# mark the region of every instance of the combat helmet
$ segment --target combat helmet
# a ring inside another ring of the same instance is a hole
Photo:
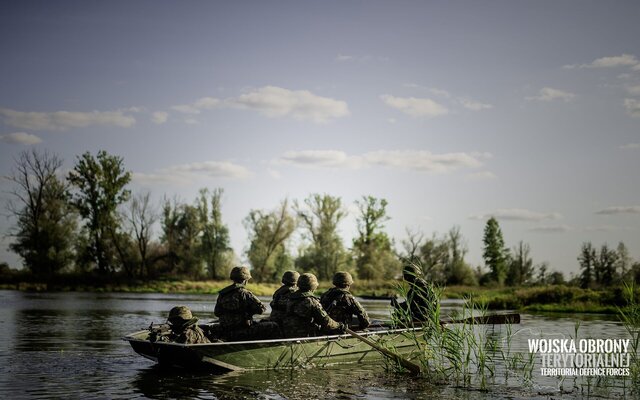
[[[236,266],[231,270],[230,275],[230,279],[234,281],[235,282],[239,283],[243,282],[252,278],[249,270],[248,267],[244,266]]]
[[[297,282],[300,276],[299,272],[294,271],[290,270],[285,272],[284,273],[282,277],[282,283],[288,285],[292,285],[290,286],[296,285]]]
[[[334,274],[332,282],[336,287],[344,288],[345,287],[352,285],[354,281],[350,273],[348,272],[341,271]]]
[[[185,306],[176,306],[171,309],[169,313],[168,320],[171,324],[181,324],[185,321],[191,320],[193,317],[191,310]]]
[[[297,282],[298,288],[302,291],[314,291],[318,286],[318,282],[316,276],[310,273],[303,273],[299,278]]]

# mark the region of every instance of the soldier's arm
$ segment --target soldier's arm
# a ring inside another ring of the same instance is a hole
[[[248,304],[248,311],[252,314],[250,315],[262,314],[265,310],[266,312],[266,308],[264,305],[256,296],[251,293],[247,291],[246,293],[245,291],[246,297],[246,304]]]
[[[370,320],[366,311],[358,301],[351,295],[350,300],[352,307],[352,311],[357,317],[359,321],[359,325],[360,329],[366,329],[370,324]]]
[[[344,328],[343,324],[339,323],[332,319],[322,307],[318,300],[311,308],[310,312],[314,322],[321,326],[322,331],[326,333],[332,333],[335,331],[343,332]]]

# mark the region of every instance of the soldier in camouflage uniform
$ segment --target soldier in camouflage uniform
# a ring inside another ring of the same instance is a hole
[[[282,325],[283,320],[286,315],[288,298],[298,289],[296,285],[300,274],[295,271],[287,271],[283,274],[282,281],[283,285],[274,292],[272,300],[270,304],[272,310],[270,316],[270,320]]]
[[[422,278],[423,274],[421,269],[416,265],[411,263],[406,265],[403,269],[403,279],[408,283],[409,287],[407,294],[407,298],[405,302],[399,303],[393,298],[392,305],[396,308],[402,310],[410,316],[413,321],[425,322],[430,320],[438,306],[438,299],[432,285],[428,283]],[[437,324],[440,321],[432,321]]]
[[[219,319],[220,325],[217,334],[223,339],[236,341],[239,340],[250,340],[256,338],[271,338],[276,337],[280,334],[276,323],[263,322],[257,323],[253,321],[253,315],[258,315],[263,313],[267,309],[264,305],[258,298],[245,288],[246,283],[252,278],[248,268],[244,266],[233,267],[229,277],[235,283],[223,289],[218,294],[218,298],[214,309],[214,313]]]
[[[187,344],[210,343],[204,332],[197,324],[199,318],[194,318],[189,308],[185,306],[176,306],[171,309],[168,317],[169,331],[165,333],[160,331],[152,331],[150,339],[152,341],[171,342]]]
[[[314,290],[318,288],[318,283],[317,278],[312,274],[306,273],[301,275],[298,281],[298,290],[290,296],[287,305],[287,314],[283,324],[283,331],[286,337],[301,337],[316,336],[319,334],[334,334],[345,333],[347,326],[345,324],[334,321],[324,310],[318,298],[313,295]]]
[[[350,292],[349,290],[353,282],[352,276],[347,272],[337,272],[333,278],[334,287],[330,289],[321,296],[320,301],[323,307],[332,319],[349,325],[354,315],[358,318],[359,324],[359,329],[365,329],[370,325],[370,321],[365,310]]]

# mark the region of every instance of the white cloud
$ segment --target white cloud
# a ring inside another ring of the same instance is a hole
[[[624,99],[624,106],[626,109],[628,114],[633,117],[640,117],[640,100],[627,98],[628,99]]]
[[[596,214],[605,215],[628,214],[640,214],[640,208],[639,204],[634,206],[616,206],[608,207],[604,209],[597,211]]]
[[[493,173],[489,171],[479,171],[481,172],[474,173],[467,175],[467,179],[468,178],[472,180],[490,180],[497,179],[497,176]]]
[[[436,88],[429,88],[430,92],[436,95],[441,96],[445,98],[450,98],[452,97],[450,93],[448,91]]]
[[[567,65],[563,68],[573,69],[571,68],[607,68],[616,67],[631,66],[635,70],[639,63],[635,55],[627,54],[623,54],[619,56],[603,57],[599,58],[587,64],[579,64]]]
[[[449,112],[447,108],[432,100],[427,98],[420,98],[410,97],[408,98],[396,97],[389,95],[383,95],[379,97],[389,106],[409,115],[416,117],[434,117],[444,115]]]
[[[204,97],[199,99],[192,103],[188,104],[177,105],[170,107],[174,110],[186,114],[200,114],[202,110],[211,110],[218,107],[223,103],[220,99],[209,97]]]
[[[152,113],[152,122],[153,122],[158,125],[163,124],[168,120],[168,113],[160,111]]]
[[[627,150],[629,150],[640,149],[640,143],[631,143],[624,145],[620,146],[620,149]]]
[[[380,166],[378,167],[394,168],[432,173],[447,173],[466,168],[477,168],[483,165],[482,158],[489,158],[491,154],[462,153],[452,153],[434,154],[427,151],[403,150],[392,151],[384,150],[365,153],[361,155],[349,155],[342,151],[334,150],[307,150],[303,151],[290,151],[283,154],[273,163],[293,165],[300,167],[325,168],[338,168],[353,169]]]
[[[569,226],[565,225],[547,225],[543,226],[539,226],[528,229],[528,230],[532,232],[543,233],[562,233],[567,232],[572,230],[574,229]]]
[[[346,102],[326,97],[322,97],[305,90],[294,91],[274,86],[266,86],[234,98],[225,99],[225,104],[234,107],[256,110],[263,115],[273,118],[280,117],[290,117],[300,120],[305,120],[317,123],[325,123],[331,120],[349,115],[349,110]]]
[[[555,220],[563,217],[558,213],[541,213],[523,209],[514,208],[512,209],[499,209],[489,213],[469,217],[469,219],[484,220],[494,217],[499,220],[514,221],[532,221]]]
[[[134,173],[134,179],[137,183],[146,184],[189,184],[199,179],[204,178],[243,179],[250,177],[252,174],[246,167],[226,161],[205,161],[207,162],[192,163],[173,166],[151,173],[142,173],[138,172]]]
[[[528,100],[544,101],[547,102],[557,100],[562,100],[566,102],[573,100],[575,98],[575,94],[567,92],[561,90],[548,87],[543,87],[539,92],[537,96],[527,97],[525,98]]]
[[[604,232],[625,231],[634,231],[638,229],[631,227],[630,227],[606,225],[603,225],[599,226],[590,226],[585,228],[584,230],[588,232]]]
[[[42,142],[42,139],[35,135],[23,132],[15,132],[4,135],[0,135],[0,141],[11,144],[32,145],[37,144]]]
[[[134,125],[136,121],[134,117],[126,114],[123,110],[102,112],[98,111],[84,112],[56,111],[58,112],[23,112],[9,109],[1,108],[0,113],[6,124],[19,128],[33,130],[65,130],[73,128],[82,128],[94,125],[109,125],[121,127],[130,127]]]
[[[640,85],[636,85],[634,86],[630,86],[626,87],[627,92],[631,95],[638,96],[640,96]]]
[[[276,169],[268,168],[267,171],[268,175],[272,178],[276,180],[280,180],[282,177],[281,173],[277,170]]]
[[[362,165],[362,160],[358,157],[348,156],[345,152],[336,150],[304,150],[302,151],[287,151],[274,162],[277,164],[287,164],[302,167],[314,167],[337,168],[356,168]]]
[[[464,107],[470,110],[475,111],[479,111],[493,108],[493,105],[487,103],[483,103],[466,98],[462,98],[458,100],[463,106]]]

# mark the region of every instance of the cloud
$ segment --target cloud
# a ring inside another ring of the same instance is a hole
[[[84,112],[71,112],[67,111],[47,112],[23,112],[4,108],[0,108],[0,114],[6,124],[19,128],[31,130],[65,130],[73,128],[81,128],[93,125],[110,125],[120,127],[130,127],[134,125],[136,121],[134,117],[126,114],[123,110],[102,112],[98,111]]]
[[[497,176],[493,173],[489,171],[482,171],[478,172],[467,175],[467,178],[471,180],[490,180],[497,179]]]
[[[273,162],[277,164],[283,164],[313,168],[337,168],[352,169],[378,167],[409,170],[439,174],[452,172],[464,168],[477,168],[483,166],[483,158],[490,158],[491,154],[481,153],[452,153],[434,154],[427,151],[405,150],[390,151],[384,150],[370,152],[359,155],[349,155],[343,151],[333,150],[306,150],[302,151],[288,151]]]
[[[634,206],[616,206],[608,207],[604,209],[597,211],[596,214],[605,215],[629,214],[640,214],[640,205]]]
[[[528,230],[532,232],[543,233],[562,233],[567,232],[572,230],[574,229],[569,226],[565,225],[548,225],[544,226],[541,226],[535,227],[528,229]]]
[[[640,96],[640,85],[636,85],[634,86],[630,86],[626,87],[627,92],[631,95],[638,96]]]
[[[185,164],[173,166],[152,173],[143,173],[137,172],[133,174],[133,178],[137,183],[146,184],[189,184],[201,178],[245,179],[253,175],[246,167],[226,161],[208,161],[204,162]]]
[[[607,68],[618,67],[631,66],[635,70],[639,63],[635,55],[627,54],[623,54],[619,56],[603,57],[599,58],[587,64],[581,64],[565,65],[564,68],[572,69],[575,68]]]
[[[152,113],[152,122],[153,122],[158,125],[163,124],[168,120],[168,113],[160,111]]]
[[[211,110],[216,108],[222,105],[222,101],[220,99],[209,97],[204,97],[199,99],[192,103],[188,104],[176,105],[171,107],[172,109],[181,113],[188,114],[200,114],[202,110]]]
[[[464,107],[470,110],[475,111],[479,111],[493,108],[493,105],[476,101],[466,98],[462,98],[458,100],[463,106]]]
[[[575,94],[567,92],[561,90],[548,87],[543,87],[539,92],[537,96],[527,97],[525,98],[528,100],[543,101],[548,102],[556,100],[562,100],[566,102],[573,100],[575,98]]]
[[[480,220],[486,220],[492,217],[500,220],[513,221],[532,221],[555,220],[563,217],[558,213],[541,213],[523,209],[514,208],[512,209],[499,209],[489,213],[469,217],[469,219]]]
[[[604,232],[625,231],[634,231],[638,229],[631,227],[626,227],[607,225],[602,225],[600,226],[594,226],[586,227],[584,230],[588,232]]]
[[[15,132],[4,135],[0,135],[0,141],[7,143],[13,144],[30,145],[38,144],[42,142],[42,139],[35,135],[23,132]]]
[[[261,114],[271,118],[286,117],[318,123],[325,123],[331,120],[349,115],[349,110],[346,102],[326,97],[322,97],[305,90],[294,91],[274,86],[266,86],[234,98],[225,99],[225,104],[233,107],[256,110]]]
[[[629,150],[640,149],[640,143],[631,143],[624,145],[620,146],[620,149],[627,150]]]
[[[389,95],[382,95],[380,97],[385,104],[406,114],[416,117],[435,117],[445,115],[449,112],[447,108],[428,98],[420,98],[410,97],[408,98],[396,97]]]
[[[625,108],[626,108],[628,114],[633,117],[640,117],[640,100],[634,99],[626,98],[623,103]]]

